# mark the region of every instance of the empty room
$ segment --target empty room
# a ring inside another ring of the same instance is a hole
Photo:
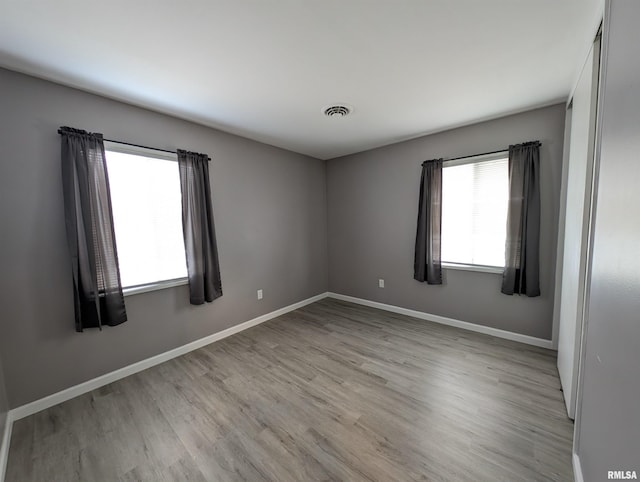
[[[640,471],[640,166],[636,149],[640,152],[640,2],[633,0],[404,0],[124,2],[5,0],[0,13],[0,481],[575,481],[636,480]]]

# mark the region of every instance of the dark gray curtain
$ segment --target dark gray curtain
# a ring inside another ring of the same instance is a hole
[[[509,146],[509,202],[507,224],[506,251],[506,259],[501,292],[508,295],[521,294],[531,297],[540,296],[539,279],[540,194],[540,176],[539,149],[541,144],[537,141]]]
[[[431,284],[442,284],[441,253],[441,228],[442,206],[442,167],[443,159],[425,161],[422,165],[417,226],[414,263],[414,279]]]
[[[61,157],[66,228],[73,274],[76,331],[81,331],[85,328],[96,327],[100,328],[104,325],[115,326],[127,320],[123,294],[121,285],[113,222],[108,176],[102,135],[65,127],[59,129],[62,138]]]
[[[190,293],[190,303],[196,305],[210,302],[223,295],[212,208],[209,175],[209,158],[205,155],[181,150],[177,150],[178,157],[182,197],[182,214]]]

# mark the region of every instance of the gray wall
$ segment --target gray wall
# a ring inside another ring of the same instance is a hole
[[[638,153],[640,149],[640,59],[637,54],[640,37],[638,22],[640,18],[640,3],[635,0],[615,0],[605,14],[604,48],[607,52],[603,66],[605,80],[601,87],[601,134],[599,176],[594,227],[590,290],[584,350],[582,395],[579,399],[576,446],[586,482],[606,480],[608,470],[640,470],[640,349],[640,259],[638,248],[640,244],[640,166]]]
[[[125,104],[5,70],[0,70],[1,107],[0,112],[0,223],[2,227],[0,257],[0,351],[3,355],[7,390],[11,408],[176,347],[327,290],[326,192],[325,162]],[[56,129],[63,124],[103,133],[106,137],[165,149],[183,148],[207,153],[212,157],[211,178],[224,296],[210,305],[195,307],[188,304],[188,290],[185,286],[126,297],[129,322],[117,327],[82,333],[74,332],[71,276],[64,225],[60,167],[60,141]],[[264,300],[256,300],[256,289],[264,289]]]
[[[330,291],[546,339],[551,339],[554,286],[555,260],[562,158],[565,108],[563,104],[545,108],[432,135],[328,161],[327,168],[329,264],[329,287]],[[413,280],[413,258],[421,164],[423,160],[442,157],[451,158],[497,150],[512,144],[537,139],[542,142],[541,155],[542,222],[541,241],[541,298],[529,298],[500,294],[501,275],[446,269],[444,286],[430,286]],[[386,288],[378,289],[378,278],[385,278]]]

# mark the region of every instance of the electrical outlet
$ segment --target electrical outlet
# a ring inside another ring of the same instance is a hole
[[[379,279],[378,282],[379,288],[383,288],[385,287],[385,283],[384,279]]]
[[[262,300],[263,298],[263,290],[261,289],[259,290],[257,290],[257,298],[258,300]]]

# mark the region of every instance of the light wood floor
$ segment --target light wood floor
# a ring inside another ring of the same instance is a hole
[[[6,481],[162,481],[166,480],[213,481],[238,480],[259,481],[350,480],[402,481],[406,480],[467,481],[573,480],[571,464],[572,423],[566,418],[553,352],[335,300],[324,300],[14,423]]]

